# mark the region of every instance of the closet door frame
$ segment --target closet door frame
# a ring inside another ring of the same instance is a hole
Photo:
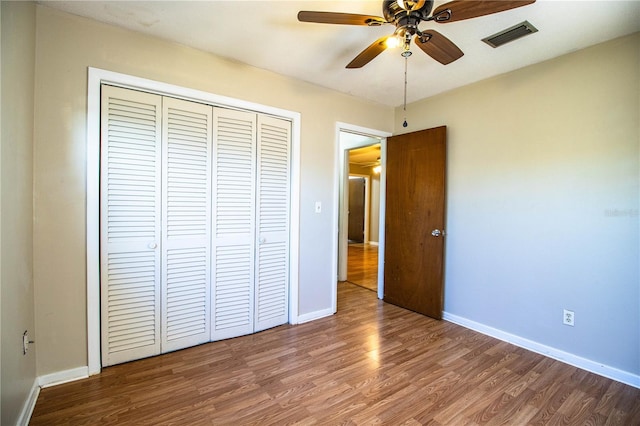
[[[298,279],[300,218],[300,113],[214,94],[202,91],[101,69],[88,67],[87,122],[87,178],[86,231],[87,303],[87,345],[88,365],[86,376],[100,373],[101,367],[100,266],[100,121],[101,85],[105,84],[207,104],[219,107],[246,110],[277,117],[291,121],[291,185],[289,259],[289,324],[299,323],[298,306],[298,298],[299,284]]]

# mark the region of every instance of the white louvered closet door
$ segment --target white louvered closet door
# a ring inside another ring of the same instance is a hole
[[[290,166],[290,155],[291,125],[289,121],[266,116],[258,116],[257,213],[257,232],[258,240],[256,256],[255,331],[259,331],[286,323],[288,319],[289,257]]]
[[[250,112],[232,110],[126,89],[103,85],[101,119],[101,215],[100,220],[102,340],[102,365],[107,366],[217,340],[248,334],[285,323],[288,319],[290,175],[291,124],[287,121]]]
[[[214,226],[212,242],[213,273],[212,280],[212,320],[211,341],[248,334],[254,332],[254,285],[255,219],[256,121],[256,114],[252,113],[218,108],[214,108],[213,222]]]
[[[111,365],[160,353],[160,251],[159,247],[161,227],[160,152],[160,128],[161,97],[153,95],[102,85],[101,127],[101,244],[102,362],[104,366]]]
[[[212,119],[213,108],[206,105],[165,97],[163,101],[163,147],[162,192],[163,196],[162,253],[162,353],[196,345],[210,340],[210,284],[211,195]]]

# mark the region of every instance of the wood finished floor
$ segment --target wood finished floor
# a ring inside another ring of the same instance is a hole
[[[437,321],[377,300],[374,293],[349,283],[340,283],[338,294],[338,314],[298,326],[285,325],[253,335],[207,344],[173,353],[107,368],[99,375],[71,383],[42,389],[31,420],[32,425],[70,424],[201,425],[293,424],[484,425],[640,425],[640,390],[587,372],[444,321]]]
[[[377,291],[378,271],[378,246],[367,244],[349,244],[347,260],[348,264],[347,269],[347,281],[373,291]]]

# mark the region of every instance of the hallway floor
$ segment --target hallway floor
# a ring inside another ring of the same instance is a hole
[[[378,270],[378,246],[369,244],[357,243],[348,245],[348,258],[347,281],[370,290],[377,292]]]

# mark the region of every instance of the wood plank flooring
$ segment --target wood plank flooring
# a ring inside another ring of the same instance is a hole
[[[378,271],[378,246],[367,244],[349,244],[347,259],[348,264],[347,269],[347,281],[373,291],[377,291]]]
[[[31,421],[32,425],[70,424],[201,425],[343,424],[366,425],[378,424],[399,425],[640,425],[640,390],[587,372],[444,321],[437,321],[378,300],[373,292],[348,283],[340,283],[338,294],[338,314],[298,326],[282,326],[252,335],[208,344],[164,355],[107,368],[99,375],[83,380],[44,389],[40,393]]]

